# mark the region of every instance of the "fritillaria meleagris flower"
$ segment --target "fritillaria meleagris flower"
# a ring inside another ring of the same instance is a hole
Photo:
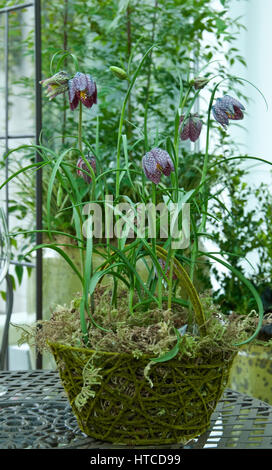
[[[97,104],[97,90],[96,83],[92,79],[89,74],[85,74],[78,71],[73,78],[69,80],[68,84],[69,90],[69,96],[70,108],[73,110],[78,106],[80,100],[82,104],[88,108],[91,108],[93,104]]]
[[[189,115],[180,134],[180,138],[184,141],[188,139],[192,142],[196,142],[200,135],[203,123],[196,113],[193,115]],[[180,120],[180,124],[182,124],[185,116],[181,116]]]
[[[41,85],[49,87],[47,89],[46,96],[51,100],[58,95],[63,93],[67,91],[68,89],[68,85],[69,77],[68,73],[64,71],[61,71],[44,80],[40,81]]]
[[[228,95],[226,95],[221,98],[217,99],[215,104],[212,108],[213,115],[217,122],[219,122],[225,129],[228,125],[230,120],[239,120],[243,119],[244,115],[242,110],[245,110],[245,107],[237,100]]]
[[[166,267],[166,261],[160,258],[159,257],[158,261],[168,280],[169,280],[170,271],[170,267],[169,266],[166,271]],[[172,280],[176,280],[178,279],[174,271],[173,270]],[[167,287],[167,283],[164,278],[162,281],[162,282],[165,288]],[[155,275],[158,279],[158,272],[156,268],[154,268]]]
[[[167,152],[159,148],[155,148],[145,154],[142,160],[142,164],[144,172],[147,178],[151,180],[153,183],[158,184],[160,181],[162,172],[165,176],[169,176],[172,171],[174,171],[174,166],[170,156]]]
[[[80,157],[77,162],[77,175],[83,178],[86,183],[90,184],[92,180],[91,178],[90,171],[86,163],[82,157]],[[86,157],[87,162],[88,161],[94,172],[96,171],[96,164],[95,157],[93,156],[91,157]],[[82,171],[80,170],[83,170],[89,173],[89,175]]]
[[[165,267],[166,269],[166,261],[160,258],[159,257],[158,261],[162,268],[162,269],[165,273],[168,279],[169,277],[170,271],[170,267],[168,267],[166,271]],[[173,274],[172,279],[175,280],[177,279],[177,277],[174,271],[173,270]]]

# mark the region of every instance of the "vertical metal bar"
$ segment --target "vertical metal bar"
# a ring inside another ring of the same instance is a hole
[[[7,153],[9,148],[9,124],[8,120],[9,116],[8,109],[8,96],[9,86],[8,88],[9,74],[8,66],[9,46],[8,42],[9,34],[9,15],[7,11],[5,14],[5,27],[4,44],[5,78],[5,153]],[[9,230],[8,202],[9,200],[9,190],[8,183],[5,187],[6,201],[6,211],[7,227]],[[5,176],[7,180],[9,173],[9,164],[8,157],[5,161]]]
[[[36,144],[39,144],[40,135],[42,127],[42,111],[41,88],[40,84],[41,76],[41,9],[40,0],[35,0],[34,8],[35,28],[35,87],[36,135]],[[42,249],[38,249],[36,256],[36,319],[41,320],[43,311],[42,306],[43,302],[42,289]],[[42,230],[42,171],[41,169],[36,172],[36,230]],[[42,369],[42,356],[37,353],[36,364],[37,369]],[[42,244],[42,233],[37,232],[36,237],[36,244]],[[38,152],[36,152],[36,162],[42,161],[42,159]]]
[[[7,154],[9,147],[9,66],[9,15],[7,10],[5,14],[4,53],[5,95],[5,154]],[[6,294],[7,298],[6,307],[6,316],[5,325],[2,337],[1,358],[1,363],[0,367],[4,370],[4,369],[8,370],[9,367],[8,362],[8,356],[9,326],[10,318],[12,310],[13,302],[13,289],[9,275],[7,273]],[[5,203],[6,209],[5,208],[7,227],[9,231],[9,186],[8,183],[5,187],[5,193],[6,199]],[[6,158],[5,163],[5,177],[7,181],[9,174],[9,158]]]
[[[11,278],[7,273],[6,278],[6,291],[7,295],[6,308],[6,316],[4,328],[2,337],[2,341],[0,359],[0,370],[9,370],[9,358],[8,354],[9,336],[9,326],[12,313],[13,303],[13,288]]]

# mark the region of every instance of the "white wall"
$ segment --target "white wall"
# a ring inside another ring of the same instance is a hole
[[[272,124],[272,88],[271,84],[272,72],[272,29],[271,25],[272,15],[272,0],[232,0],[231,4],[230,13],[233,19],[240,17],[240,21],[247,29],[241,29],[235,45],[239,50],[240,55],[244,58],[247,64],[246,68],[238,63],[232,67],[230,73],[234,76],[240,77],[254,84],[263,94],[268,104],[268,110],[262,96],[250,83],[244,82],[244,91],[249,99],[249,104],[245,103],[246,111],[244,119],[236,123],[232,121],[227,131],[238,146],[238,151],[235,156],[248,154],[248,155],[262,158],[272,163],[272,148],[271,144]],[[259,182],[272,183],[271,171],[272,166],[243,159],[240,164],[250,170],[246,180],[250,186],[258,186]],[[247,259],[255,266],[258,260],[256,253],[247,254]],[[224,63],[227,46],[225,51],[212,57]],[[244,267],[249,274],[253,271],[250,265],[245,260]],[[256,202],[253,196],[248,202],[248,207],[253,208]],[[217,8],[222,9],[220,0],[213,0]],[[213,244],[207,241],[207,249],[214,248]],[[204,149],[205,135],[203,135],[201,144]],[[218,270],[225,271],[222,265],[218,264]],[[219,90],[215,97],[221,96]],[[218,286],[215,280],[213,285]],[[232,91],[232,96],[236,96]]]
[[[272,14],[272,0],[232,0],[232,5],[231,14],[235,17],[242,15],[242,21],[248,30],[241,34],[237,42],[239,48],[247,63],[247,69],[236,66],[234,69],[235,74],[242,76],[246,79],[254,84],[263,94],[267,102],[268,109],[262,97],[251,85],[247,84],[245,90],[247,91],[250,101],[247,107],[247,112],[243,123],[245,127],[244,131],[236,128],[234,134],[241,143],[240,147],[241,153],[245,152],[250,155],[262,158],[272,163],[272,149],[271,145],[272,123],[272,88],[271,84],[272,70],[272,30],[271,26]],[[250,169],[247,179],[250,186],[257,186],[262,182],[272,184],[272,177],[271,173],[272,167],[266,164],[252,162],[248,161],[245,166]],[[247,256],[249,261],[254,265],[258,260],[257,254],[253,253]],[[248,202],[249,207],[253,208],[256,203],[254,196]],[[245,266],[248,272],[252,272],[252,268],[245,262]]]
[[[242,56],[244,56],[248,66],[246,70],[237,66],[234,68],[235,73],[240,74],[259,88],[264,95],[268,103],[268,111],[263,99],[257,91],[249,85],[245,86],[251,101],[247,107],[247,113],[244,123],[247,129],[245,132],[236,130],[236,132],[248,154],[260,157],[272,162],[271,137],[272,115],[272,88],[271,84],[272,70],[272,30],[271,26],[272,14],[272,0],[233,0],[232,5],[231,14],[235,17],[239,15],[243,16],[243,22],[247,28],[247,31],[242,33],[237,41]],[[250,173],[249,181],[254,184],[260,181],[271,182],[271,176],[269,172],[269,166],[261,164]]]

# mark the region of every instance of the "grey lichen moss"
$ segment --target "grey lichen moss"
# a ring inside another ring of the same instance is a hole
[[[103,379],[100,373],[101,369],[95,367],[92,363],[92,357],[85,365],[83,369],[82,375],[83,381],[83,385],[80,392],[75,399],[75,405],[79,410],[83,408],[90,398],[95,398],[95,392],[93,388],[94,385],[100,385]]]

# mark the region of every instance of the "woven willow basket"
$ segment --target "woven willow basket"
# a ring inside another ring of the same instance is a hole
[[[227,360],[219,355],[209,357],[209,361],[200,356],[191,360],[178,356],[166,362],[154,363],[149,371],[150,383],[143,373],[150,361],[150,357],[142,356],[137,360],[132,354],[95,351],[84,348],[77,348],[55,343],[49,343],[59,369],[60,376],[79,426],[84,433],[96,439],[113,443],[141,446],[184,443],[206,431],[210,425],[210,418],[227,384],[231,365],[235,354],[229,355]],[[206,336],[205,319],[198,296],[185,270],[177,261],[174,271],[188,294],[194,308],[196,322],[202,336]],[[84,383],[84,367],[91,361],[95,367],[100,369],[101,383],[91,385],[94,396],[89,398],[80,410],[75,401]],[[161,250],[159,254],[163,259],[168,255]]]
[[[144,368],[150,361],[149,357],[134,358],[131,354],[102,352],[98,354],[99,365],[103,379],[101,385],[92,385],[92,389],[96,392],[94,398],[90,398],[80,412],[75,403],[75,399],[80,392],[83,384],[83,368],[96,352],[79,347],[75,348],[51,342],[51,348],[59,368],[61,380],[66,391],[74,414],[82,431],[93,438],[118,444],[139,445],[158,445],[180,443],[184,443],[202,433],[209,428],[211,415],[227,383],[230,363],[212,361],[203,365],[196,365],[196,360],[184,364],[179,360],[175,359],[152,366],[149,376],[153,383],[152,388],[144,376]]]

